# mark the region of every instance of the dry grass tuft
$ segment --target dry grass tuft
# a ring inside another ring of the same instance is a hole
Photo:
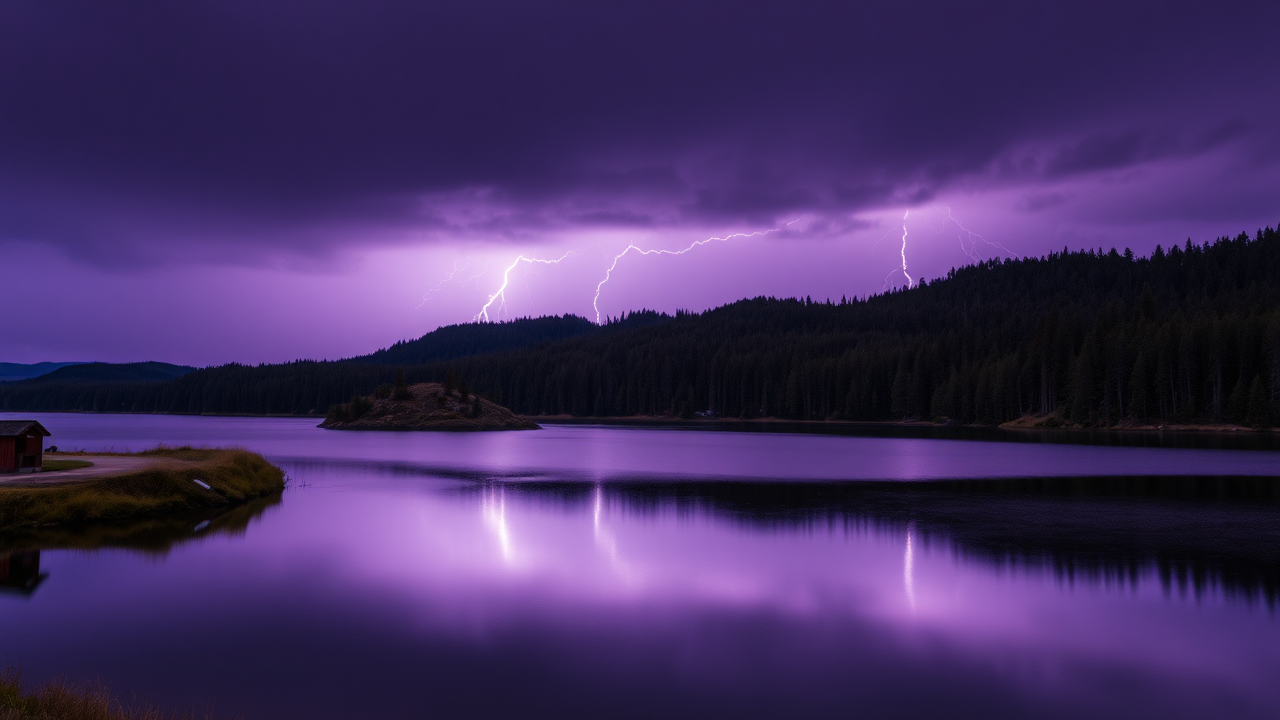
[[[0,673],[0,720],[172,720],[196,718],[193,714],[179,715],[165,712],[149,705],[128,706],[115,699],[103,686],[94,684],[74,685],[61,681],[48,682],[25,695],[22,691],[20,674],[10,670]]]

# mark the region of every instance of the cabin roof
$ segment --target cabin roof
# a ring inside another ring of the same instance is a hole
[[[0,421],[0,437],[12,437],[25,436],[33,434],[37,434],[41,436],[51,436],[51,433],[38,422],[33,420],[9,420],[5,421]]]

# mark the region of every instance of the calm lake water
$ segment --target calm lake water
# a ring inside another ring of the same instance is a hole
[[[119,693],[249,718],[727,717],[1010,718],[1277,718],[1280,710],[1280,453],[1264,452],[561,426],[534,432],[485,434],[347,433],[318,430],[312,420],[37,414],[62,449],[141,449],[159,444],[245,445],[285,468],[292,482],[282,498],[218,516],[0,538],[8,551],[0,603],[0,654],[31,678],[99,679]]]

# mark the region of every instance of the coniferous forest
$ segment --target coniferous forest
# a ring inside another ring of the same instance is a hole
[[[171,380],[138,382],[43,378],[0,384],[0,410],[322,415],[332,406],[392,382],[402,370],[410,383],[458,378],[474,391],[525,415],[834,419],[863,421],[924,420],[996,425],[1026,415],[1049,416],[1049,421],[1094,426],[1140,423],[1228,423],[1273,427],[1280,418],[1280,232],[1269,229],[1197,246],[1191,241],[1141,257],[1115,251],[1056,252],[1045,257],[986,262],[953,270],[944,278],[872,297],[818,302],[807,299],[750,298],[702,313],[634,313],[598,326],[571,316],[451,326],[357,359],[256,366],[231,365],[202,369]]]

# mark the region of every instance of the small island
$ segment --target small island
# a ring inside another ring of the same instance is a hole
[[[378,386],[373,396],[356,396],[349,402],[333,406],[319,428],[342,430],[429,431],[483,431],[540,429],[539,425],[515,414],[507,408],[468,392],[465,382],[454,388],[452,382],[407,385],[401,377],[394,386]]]

